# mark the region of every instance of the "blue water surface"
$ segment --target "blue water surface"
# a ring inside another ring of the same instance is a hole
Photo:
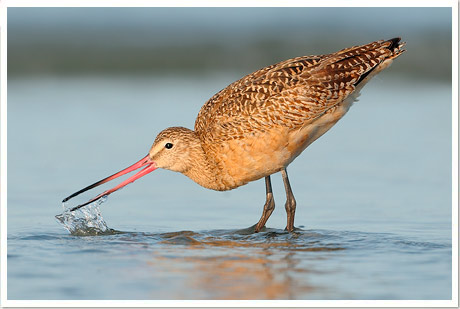
[[[337,125],[312,145],[288,167],[289,175],[298,206],[295,224],[300,229],[292,233],[283,232],[286,222],[283,185],[279,174],[272,177],[276,208],[264,231],[254,235],[249,228],[259,219],[265,198],[264,183],[260,180],[229,192],[215,192],[200,187],[184,176],[170,171],[158,170],[111,196],[101,207],[102,214],[109,227],[119,232],[95,236],[72,236],[53,217],[62,211],[61,200],[73,192],[134,163],[146,154],[157,133],[166,127],[179,125],[191,128],[202,104],[216,92],[239,77],[236,73],[186,76],[83,76],[79,77],[10,79],[8,85],[8,299],[382,299],[450,299],[452,290],[451,151],[451,86],[431,81],[402,82],[384,73],[366,86],[360,99]],[[105,187],[85,195],[75,202],[84,201],[103,191]]]

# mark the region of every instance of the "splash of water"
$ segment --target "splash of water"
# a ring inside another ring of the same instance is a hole
[[[62,204],[64,211],[60,214],[54,217],[69,231],[71,235],[88,236],[106,234],[113,234],[114,230],[108,227],[102,216],[99,206],[107,200],[107,196],[105,196],[92,203],[73,211],[70,211],[71,207],[67,206],[67,202]]]

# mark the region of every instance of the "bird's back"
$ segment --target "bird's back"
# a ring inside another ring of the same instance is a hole
[[[335,53],[324,55],[296,57],[258,70],[236,81],[216,94],[203,105],[197,117],[195,124],[195,130],[204,142],[216,142],[229,139],[239,139],[258,131],[263,131],[273,126],[282,126],[296,129],[317,118],[352,94],[360,83],[364,81],[367,76],[382,63],[397,57],[404,51],[400,48],[405,44],[396,39],[374,42],[366,45],[350,47]]]

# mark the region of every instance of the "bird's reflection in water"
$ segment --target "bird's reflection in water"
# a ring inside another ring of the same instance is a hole
[[[161,268],[167,272],[176,273],[184,277],[186,289],[178,298],[215,299],[295,299],[302,295],[307,295],[322,287],[311,284],[308,278],[310,273],[323,271],[311,268],[311,261],[326,258],[320,252],[326,252],[335,251],[344,249],[332,243],[319,241],[325,236],[317,233],[302,231],[291,233],[273,229],[265,229],[262,233],[252,234],[250,229],[233,231],[226,230],[203,232],[198,233],[187,231],[162,234],[162,244],[167,245],[165,250],[155,251],[149,264]]]

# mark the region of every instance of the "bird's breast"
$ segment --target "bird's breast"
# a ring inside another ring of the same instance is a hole
[[[289,131],[285,128],[273,128],[264,132],[259,132],[243,138],[226,140],[214,145],[209,148],[218,168],[221,172],[223,181],[228,189],[236,188],[249,182],[274,173],[280,170],[292,155],[291,150],[287,147]]]

